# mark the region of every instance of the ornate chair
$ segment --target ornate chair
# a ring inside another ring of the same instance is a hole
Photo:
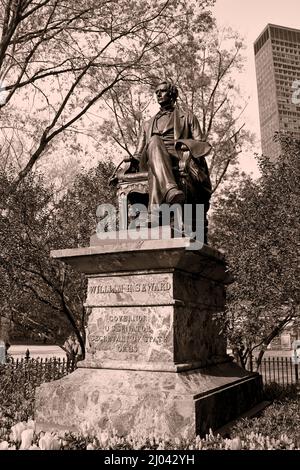
[[[149,195],[148,172],[146,171],[139,172],[134,170],[131,159],[124,159],[117,168],[114,174],[110,180],[110,182],[117,185],[117,194],[119,206],[124,204],[124,200],[126,200],[128,222],[132,221],[133,214],[131,214],[130,207],[134,204],[142,204],[146,207],[148,207],[149,199]],[[187,181],[188,175],[186,168],[188,162],[190,158],[189,152],[183,152],[182,157],[179,162],[179,167],[174,167],[174,172],[180,188],[187,194],[188,186]],[[126,164],[121,168],[120,168],[124,162]]]
[[[135,218],[137,214],[132,212],[130,209],[133,204],[141,204],[147,208],[149,201],[149,196],[148,171],[139,172],[133,167],[131,159],[124,159],[116,169],[110,180],[110,184],[116,184],[117,188],[117,193],[119,208],[124,207],[124,201],[127,209],[127,218],[128,224]],[[207,220],[206,216],[209,206],[209,201],[210,195],[204,190],[199,193],[199,189],[195,194],[195,187],[192,180],[190,171],[187,170],[188,166],[191,162],[191,156],[190,152],[182,152],[179,161],[179,165],[173,168],[175,176],[178,183],[178,187],[186,194],[185,203],[195,204],[196,203],[204,204],[205,210],[205,241],[206,243],[207,225]]]

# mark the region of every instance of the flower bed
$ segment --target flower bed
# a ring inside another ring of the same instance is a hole
[[[62,435],[46,432],[35,433],[35,425],[34,421],[30,420],[27,422],[20,422],[12,426],[10,430],[2,428],[0,438],[0,450],[105,450],[189,450],[299,450],[300,448],[294,441],[292,437],[285,433],[276,438],[254,431],[249,432],[245,429],[241,431],[240,435],[232,438],[224,438],[219,435],[209,434],[204,438],[197,437],[191,440],[183,439],[177,439],[171,440],[152,437],[141,436],[137,437],[133,435],[125,438],[113,433],[110,435],[104,431],[98,438],[88,435],[82,434],[66,433]]]
[[[299,427],[300,415],[299,399],[296,386],[283,387],[274,384],[265,388],[266,399],[271,399],[275,402],[265,410],[260,417],[252,419],[241,419],[230,432],[230,436],[226,438],[211,433],[202,439],[198,437],[191,440],[183,439],[159,439],[155,437],[130,435],[126,438],[119,436],[114,431],[110,435],[104,432],[96,438],[96,433],[89,427],[88,423],[83,423],[81,433],[77,434],[72,433],[56,434],[36,432],[33,417],[35,388],[42,382],[41,375],[36,373],[33,363],[29,374],[28,369],[20,368],[13,371],[8,367],[1,367],[0,376],[0,450],[91,450],[95,449],[128,450],[187,450],[273,450],[277,449],[300,450],[300,432]],[[44,381],[50,380],[46,372]]]

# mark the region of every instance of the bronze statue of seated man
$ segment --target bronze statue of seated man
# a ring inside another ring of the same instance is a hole
[[[205,157],[211,150],[211,146],[204,141],[198,119],[191,112],[181,110],[176,104],[178,93],[178,88],[169,82],[163,81],[156,88],[155,92],[160,108],[159,112],[143,125],[131,166],[131,171],[148,171],[149,185],[149,213],[151,214],[153,208],[165,203],[170,204],[204,204],[206,214],[209,207],[209,201],[211,194],[211,183],[208,168]],[[185,178],[184,185],[181,184],[179,176],[183,161],[185,166]]]

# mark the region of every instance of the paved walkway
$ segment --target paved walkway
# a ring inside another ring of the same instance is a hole
[[[13,345],[9,348],[8,353],[15,358],[20,358],[25,357],[26,350],[29,349],[31,359],[32,358],[38,358],[36,357],[46,358],[53,357],[62,358],[67,357],[65,353],[59,346],[53,345],[40,345],[42,346],[36,345]]]
[[[54,345],[13,345],[8,349],[9,354],[16,358],[20,358],[24,357],[27,349],[29,349],[30,357],[34,358],[41,357],[45,358],[48,357],[58,357],[62,358],[66,356],[65,352],[58,346]],[[265,353],[264,358],[273,357],[291,357],[293,351],[289,350],[267,350]],[[231,350],[228,350],[228,353],[231,354]]]
[[[272,357],[291,357],[292,355],[292,350],[267,350],[264,355],[263,357],[265,358]],[[232,355],[232,352],[229,348],[227,351],[228,354]],[[254,356],[257,357],[258,355],[257,351],[256,353],[255,351]]]

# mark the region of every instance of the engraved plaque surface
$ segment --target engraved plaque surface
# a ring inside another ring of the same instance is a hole
[[[111,307],[93,308],[89,321],[87,332],[87,356],[92,355],[93,358],[103,360],[117,360],[121,361],[128,360],[133,360],[146,362],[151,361],[171,361],[173,357],[173,310],[172,306],[151,307],[131,307],[115,308]]]
[[[147,275],[135,275],[100,277],[90,278],[88,281],[88,291],[86,305],[93,306],[132,305],[169,305],[173,303],[172,292],[172,278],[171,274],[151,274]]]

